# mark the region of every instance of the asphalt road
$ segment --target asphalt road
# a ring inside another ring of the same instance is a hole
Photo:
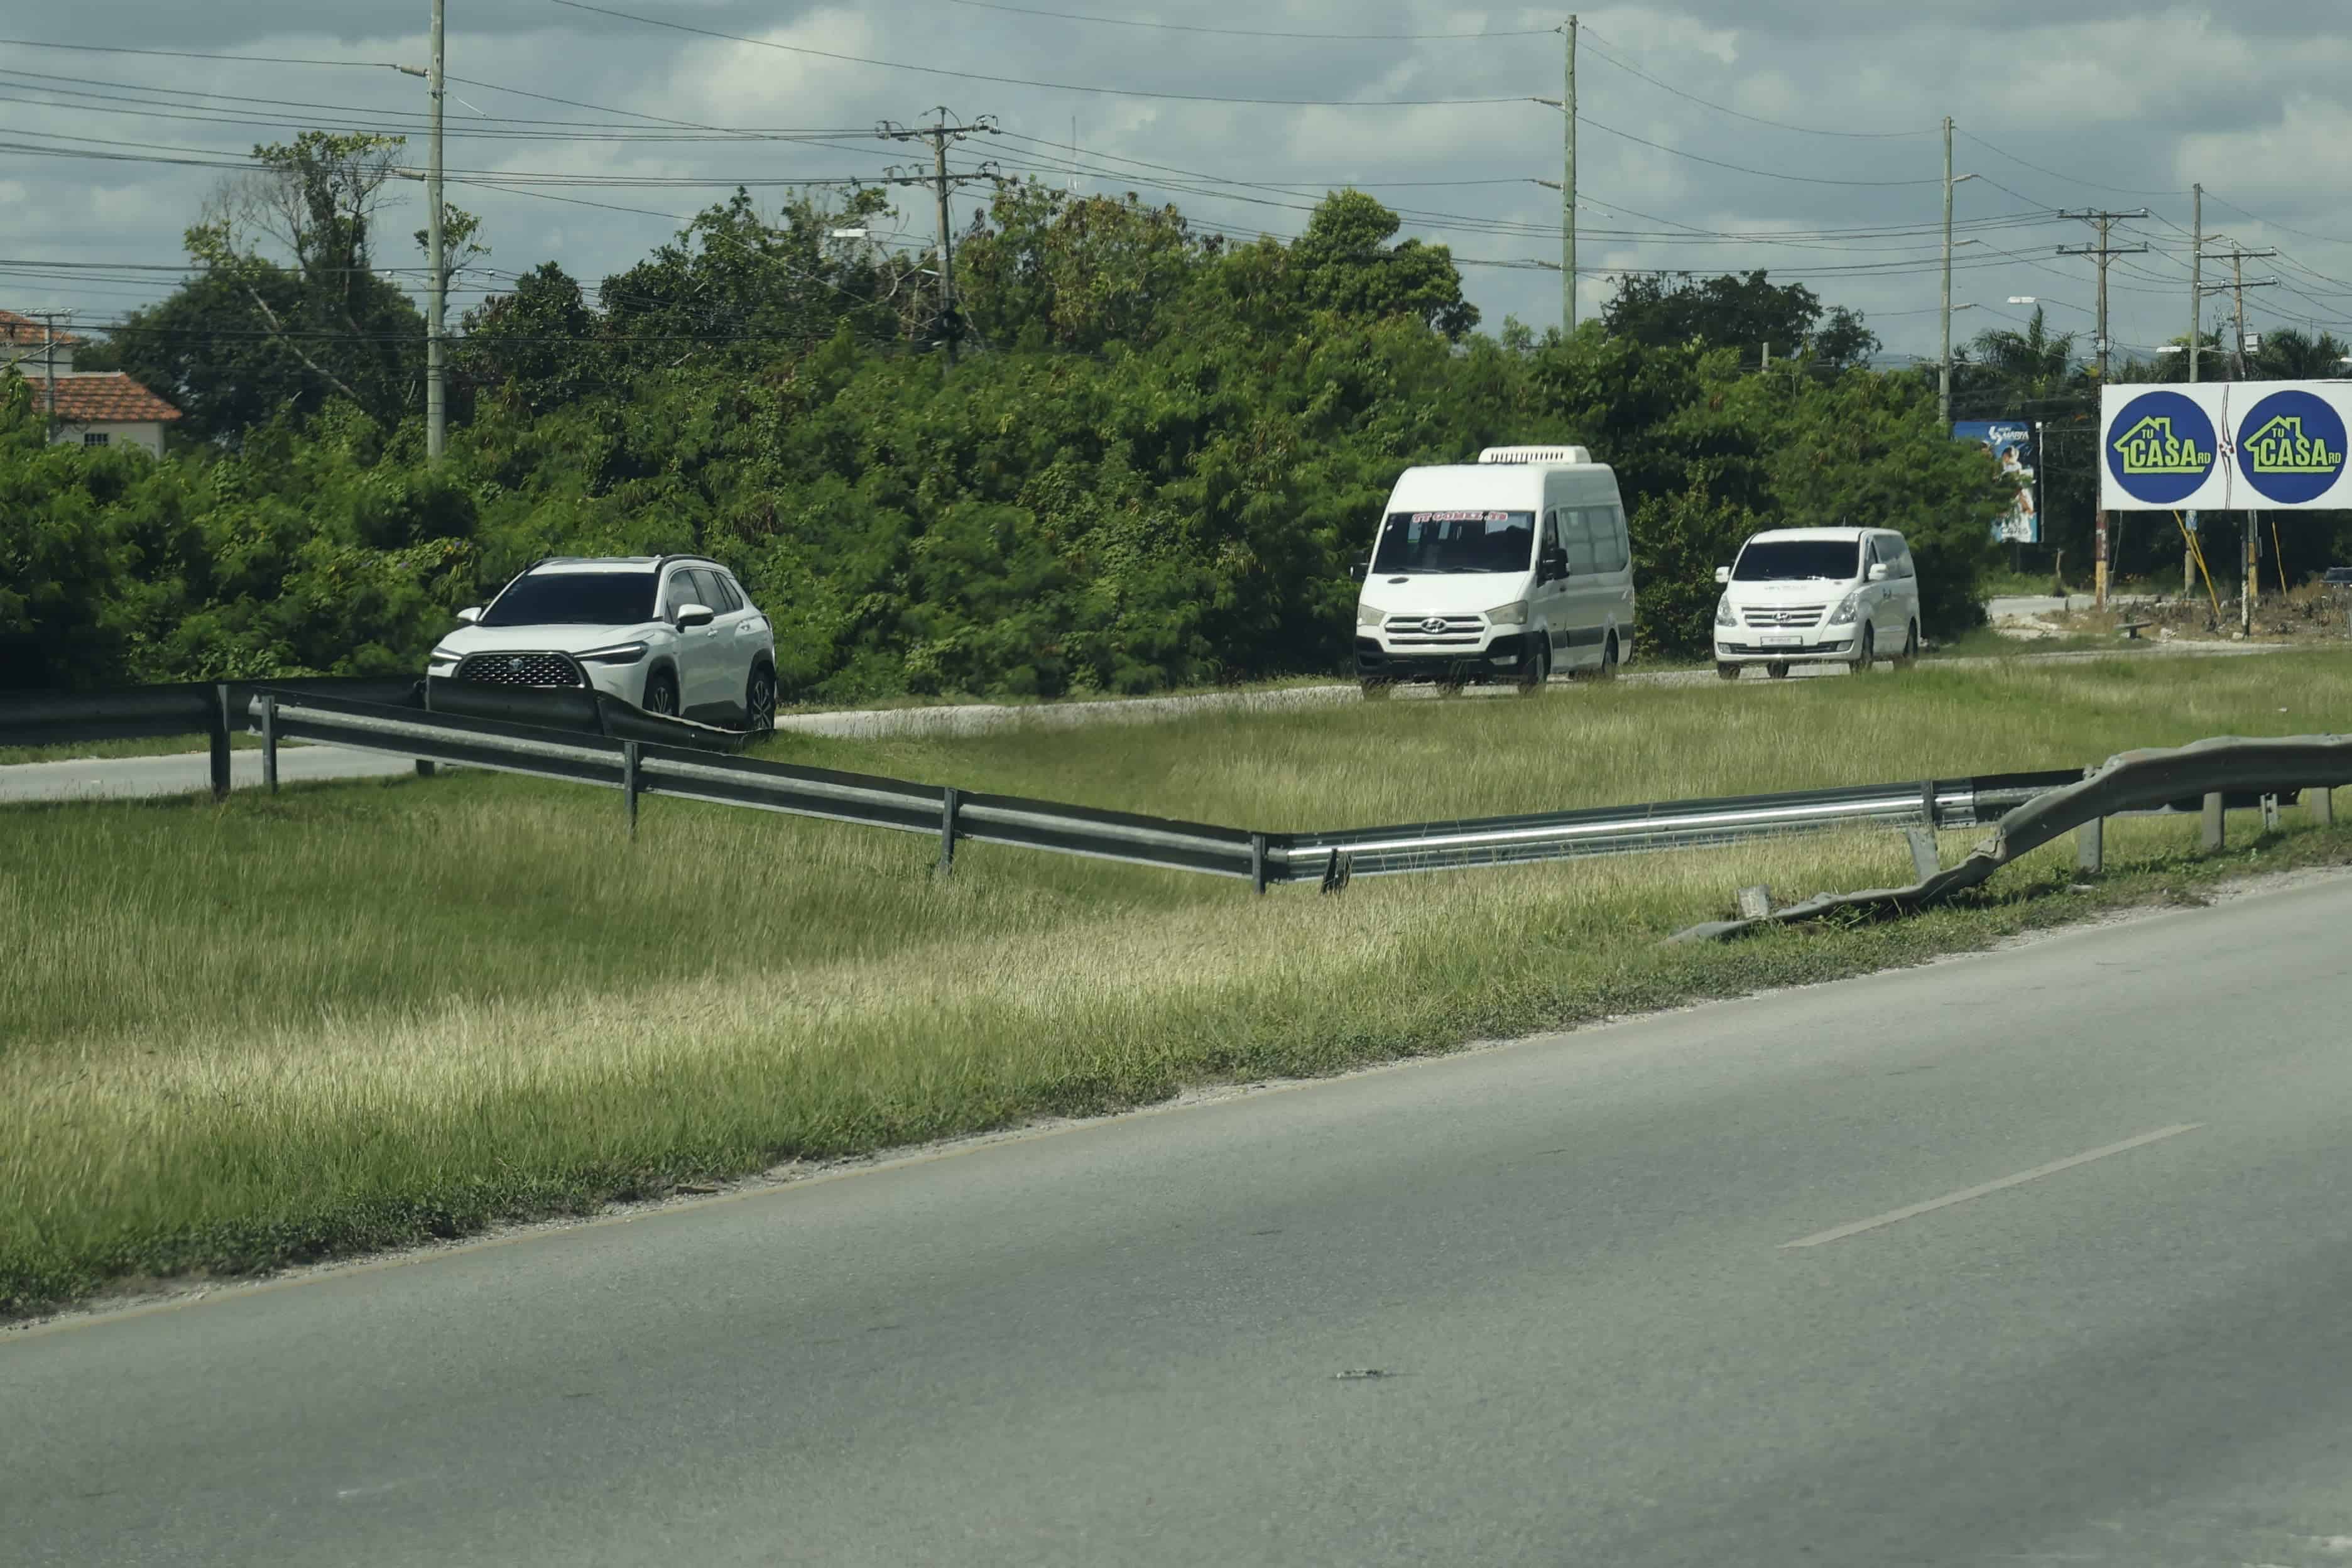
[[[163,796],[205,793],[211,788],[208,753],[196,752],[149,757],[60,761],[0,766],[0,803]],[[280,784],[414,774],[414,760],[340,747],[290,744],[279,750]],[[261,752],[241,749],[231,752],[231,788],[258,787],[263,782]]]
[[[2352,1552],[2352,983],[2342,962],[2352,882],[2337,879],[1960,961],[1122,1120],[168,1307],[0,1335],[0,1555],[13,1564],[1568,1564],[1888,1568],[1892,1564],[2340,1565]]]

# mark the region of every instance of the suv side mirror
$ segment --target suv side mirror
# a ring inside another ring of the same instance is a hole
[[[471,626],[478,623],[483,614],[483,606],[471,606],[457,611],[457,619],[461,626]]]
[[[1874,583],[1884,582],[1888,576],[1890,568],[1884,563],[1873,563],[1868,569],[1867,581]]]
[[[1349,574],[1351,579],[1360,583],[1365,580],[1370,566],[1369,557],[1353,562],[1349,568]]]
[[[1719,566],[1715,569],[1714,579],[1717,584],[1727,584],[1731,579],[1731,568],[1727,566]]]
[[[692,629],[710,625],[716,617],[712,608],[700,604],[691,603],[680,606],[676,616],[676,626],[682,630]]]

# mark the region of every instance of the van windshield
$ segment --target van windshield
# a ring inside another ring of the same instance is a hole
[[[1734,581],[1753,582],[1822,580],[1846,583],[1859,574],[1860,543],[1853,540],[1786,540],[1750,542],[1739,556],[1733,574]]]
[[[1520,573],[1530,568],[1535,533],[1535,513],[1531,510],[1475,510],[1391,512],[1386,518],[1370,569],[1372,574],[1432,574],[1466,573]]]

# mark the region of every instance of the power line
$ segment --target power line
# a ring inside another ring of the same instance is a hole
[[[1700,155],[1640,137],[1580,114],[1578,123],[1672,155],[1751,176],[1831,186],[1888,188],[1939,184],[1941,181],[1932,178],[1896,180],[1861,180],[1798,174],[1744,166]],[[559,4],[575,4],[578,0],[554,0]]]
[[[16,38],[0,38],[0,46],[58,50],[300,66],[374,69],[399,68],[393,62],[344,60],[263,56],[74,44]]]
[[[1806,134],[1836,138],[1871,140],[1900,138],[1935,134],[1932,128],[1883,132],[1857,132],[1828,130],[1794,124],[1751,114],[1698,97],[1647,73],[1600,47],[1591,47],[1591,54],[1666,92],[1697,105],[1747,121]],[[1588,39],[1600,36],[1587,23],[1580,26],[1580,36]],[[978,0],[956,0],[956,3],[978,3]]]
[[[2121,187],[2056,171],[2015,155],[1962,129],[1958,134],[2011,162],[2059,180],[2115,193],[2139,195],[2178,196],[2188,193],[2179,189],[2150,189]]]
[[[1431,41],[1470,41],[1481,39],[1532,37],[1558,33],[1559,27],[1490,31],[1475,33],[1357,33],[1259,30],[1148,21],[1054,11],[995,3],[992,0],[947,0],[952,4],[981,9],[1062,20],[1218,36],[1360,42],[1423,40]]]
[[[744,37],[668,20],[640,16],[576,0],[549,0],[550,4],[651,26],[814,58],[974,81],[1108,96],[1181,101],[1287,107],[1366,108],[1463,106],[1525,102],[1526,95],[1433,99],[1359,100],[1280,99],[1183,93],[1097,86],[1015,78],[887,60]]]

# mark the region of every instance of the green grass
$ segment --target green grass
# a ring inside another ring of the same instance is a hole
[[[232,1272],[472,1229],[813,1158],[1161,1099],[1190,1083],[1337,1068],[1688,1000],[1900,964],[2118,903],[2182,893],[2249,865],[2352,862],[2352,835],[2303,827],[2211,860],[2192,856],[2193,821],[2136,818],[2110,825],[2108,877],[2076,894],[2063,843],[2002,874],[1983,896],[1910,921],[1784,931],[1727,947],[1663,948],[1659,938],[1728,910],[1735,888],[1761,880],[1787,897],[1906,877],[1908,853],[1895,832],[1806,837],[1733,849],[1360,881],[1339,899],[972,845],[940,880],[929,839],[652,799],[632,846],[610,793],[473,773],[194,802],[79,804],[0,811],[0,1309],[21,1311],[136,1276]],[[1900,678],[1683,689],[1581,686],[1528,700],[1403,700],[1264,715],[1207,714],[1154,726],[859,742],[778,740],[772,755],[1279,830],[2095,762],[2116,749],[2221,734],[2342,729],[2352,658],[2295,653],[2244,661],[2147,660],[1912,672]]]

